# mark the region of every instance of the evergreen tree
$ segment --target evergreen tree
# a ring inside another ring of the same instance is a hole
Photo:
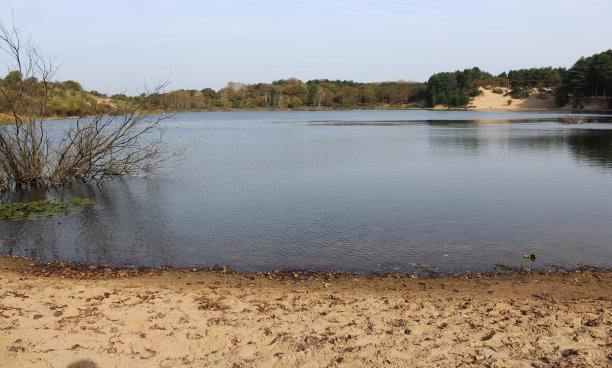
[[[315,100],[315,98],[319,89],[318,85],[313,83],[311,84],[309,84],[308,91],[308,105],[313,106],[314,106]]]

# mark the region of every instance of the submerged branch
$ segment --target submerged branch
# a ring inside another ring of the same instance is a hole
[[[569,124],[575,125],[576,124],[589,124],[589,123],[593,124],[598,123],[598,121],[594,119],[588,119],[586,116],[570,112],[570,113],[566,114],[562,119],[562,122]]]

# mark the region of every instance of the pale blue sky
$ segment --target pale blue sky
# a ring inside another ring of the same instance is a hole
[[[431,74],[476,66],[495,74],[511,69],[546,66],[570,67],[580,56],[586,56],[612,48],[612,28],[609,23],[612,7],[611,0],[514,0],[510,1],[452,0],[377,1],[313,0],[138,1],[0,0],[0,19],[7,24],[12,10],[17,24],[32,34],[32,38],[41,48],[61,62],[57,80],[74,79],[87,88],[110,94],[123,90],[136,94],[146,83],[151,85],[170,77],[170,89],[222,88],[230,81],[249,83],[266,82],[282,78],[296,77],[305,81],[318,78],[347,79],[362,82],[397,80],[426,81]]]

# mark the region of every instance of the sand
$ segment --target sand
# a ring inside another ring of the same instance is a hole
[[[575,110],[580,112],[585,111],[610,111],[609,101],[605,100],[584,100],[582,109],[574,109],[572,101],[563,107],[558,107],[555,103],[554,91],[551,89],[545,89],[541,91],[534,89],[528,98],[517,99],[501,94],[495,93],[490,89],[481,88],[479,89],[484,93],[479,96],[472,98],[469,104],[469,109],[478,110],[506,110],[510,111],[531,110]],[[505,93],[510,89],[502,88]],[[508,100],[512,100],[512,103],[508,104]]]
[[[492,90],[481,88],[480,89],[483,93],[471,100],[469,106],[477,110],[559,110],[554,101],[554,95],[552,91],[538,92],[532,93],[528,98],[518,99],[513,99],[512,97],[502,94],[494,93]],[[502,88],[503,92],[509,92],[509,90]],[[508,104],[508,100],[512,100],[512,103]]]
[[[552,274],[471,276],[458,278],[424,278],[405,276],[328,275],[306,276],[296,273],[280,279],[273,274],[225,274],[221,272],[164,271],[133,277],[105,278],[94,280],[37,276],[28,271],[28,265],[3,258],[0,267],[0,367],[200,367],[204,366],[227,367],[370,367],[374,366],[415,367],[481,366],[486,367],[612,366],[612,273],[603,271],[581,270]]]

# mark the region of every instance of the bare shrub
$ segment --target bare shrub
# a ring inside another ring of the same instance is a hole
[[[56,70],[52,60],[44,56],[14,24],[9,28],[0,22],[0,48],[9,55],[12,65],[7,65],[9,72],[6,79],[0,82],[0,119],[4,121],[0,128],[0,189],[19,189],[68,184],[74,180],[99,181],[113,175],[138,174],[149,173],[166,166],[182,154],[187,146],[171,153],[164,140],[164,121],[171,116],[144,113],[145,108],[159,93],[165,84],[143,93],[136,104],[119,103],[109,112],[86,111],[66,128],[61,129],[52,122],[43,120],[54,85],[51,81]]]
[[[567,124],[583,124],[594,123],[598,123],[598,121],[594,119],[589,119],[583,115],[570,112],[569,112],[562,118],[562,122],[563,122]]]

